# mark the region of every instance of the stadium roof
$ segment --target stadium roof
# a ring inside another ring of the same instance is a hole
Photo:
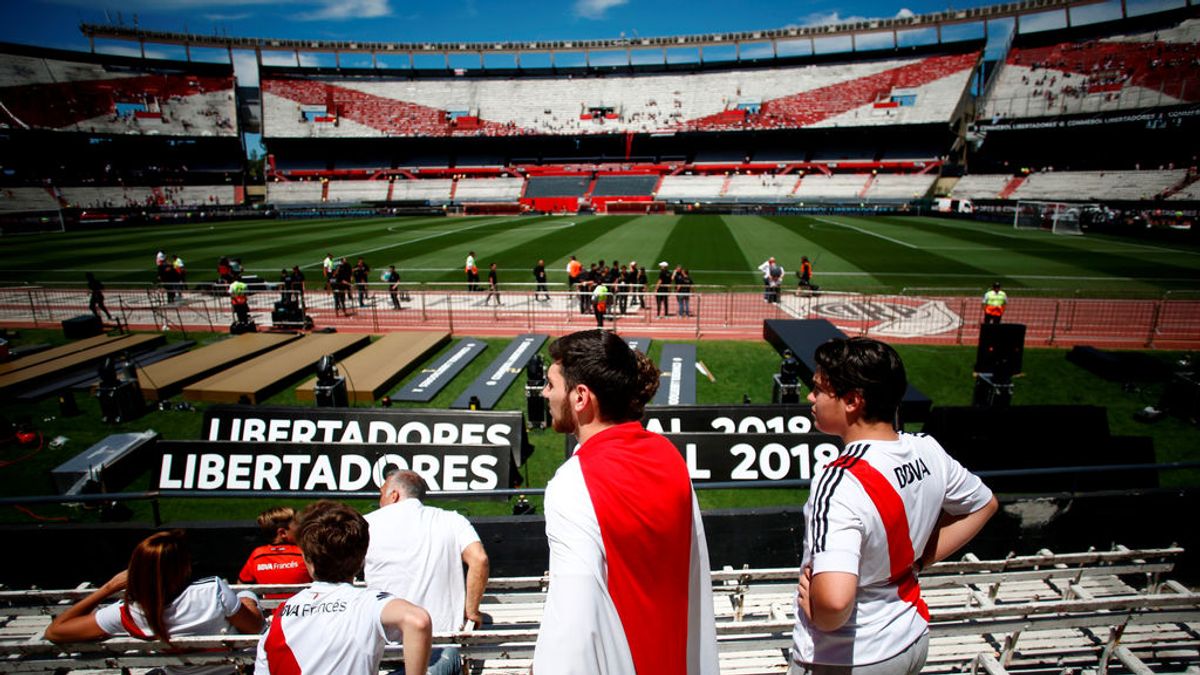
[[[392,42],[333,40],[287,39],[260,37],[236,37],[153,30],[126,25],[82,23],[80,29],[94,47],[96,38],[139,42],[144,49],[145,44],[166,44],[196,47],[265,51],[345,53],[344,52],[418,54],[504,54],[574,52],[716,46],[769,43],[832,37],[850,37],[853,42],[854,35],[887,32],[894,34],[909,30],[934,29],[940,44],[942,25],[982,23],[986,36],[988,22],[1000,19],[1015,19],[1019,25],[1021,15],[1057,11],[1064,12],[1070,26],[1070,9],[1098,3],[1105,0],[1022,0],[1017,2],[887,19],[871,19],[833,24],[789,27],[751,31],[670,36],[571,40],[443,42]],[[1122,0],[1122,17],[1127,14]]]

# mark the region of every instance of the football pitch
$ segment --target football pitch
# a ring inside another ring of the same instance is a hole
[[[72,232],[4,237],[0,265],[0,283],[81,283],[88,270],[109,285],[153,283],[155,251],[177,254],[186,262],[189,284],[213,280],[219,256],[239,257],[247,270],[274,281],[283,267],[301,266],[311,287],[320,284],[320,263],[326,252],[353,260],[363,257],[376,273],[395,264],[405,282],[461,282],[467,251],[475,251],[480,268],[496,262],[502,284],[532,283],[530,268],[543,258],[552,282],[565,282],[565,267],[571,254],[583,261],[636,261],[653,272],[660,260],[689,268],[697,285],[754,286],[762,279],[756,267],[773,255],[793,274],[804,255],[815,263],[814,281],[827,291],[900,292],[906,289],[978,290],[998,280],[1010,288],[1057,293],[1134,294],[1152,296],[1173,290],[1194,290],[1200,287],[1200,247],[1101,235],[1069,236],[1015,229],[1011,225],[927,216],[887,216],[621,215],[617,216],[506,216],[259,220],[78,230]]]

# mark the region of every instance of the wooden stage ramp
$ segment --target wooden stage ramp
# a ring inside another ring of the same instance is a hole
[[[290,333],[247,333],[220,341],[138,369],[139,383],[146,402],[151,402],[168,398],[180,392],[184,386],[203,378],[211,376],[231,366],[255,357],[300,338],[300,334]]]
[[[379,398],[403,377],[450,340],[450,333],[446,331],[392,332],[365,348],[356,352],[337,365],[340,372],[346,379],[349,401],[372,403]],[[314,401],[316,377],[297,387],[296,398],[302,401]]]
[[[286,345],[221,373],[187,386],[183,391],[184,399],[224,403],[250,402],[257,403],[279,390],[295,377],[313,371],[318,360],[328,353],[339,359],[369,344],[369,334],[309,334]]]

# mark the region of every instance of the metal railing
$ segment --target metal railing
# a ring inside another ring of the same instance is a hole
[[[887,340],[959,345],[976,344],[982,314],[980,294],[976,289],[907,288],[899,292],[817,292],[784,286],[776,297],[760,286],[695,286],[688,295],[615,287],[603,320],[604,328],[686,338],[709,336],[748,337],[761,334],[764,319],[827,319],[849,335],[867,335]],[[379,333],[396,330],[443,329],[461,333],[515,334],[521,332],[565,333],[598,325],[589,294],[552,284],[544,294],[530,284],[505,284],[493,295],[481,284],[472,292],[465,283],[427,283],[396,285],[370,283],[338,293],[322,289],[300,292],[265,290],[250,293],[250,314],[261,330],[276,324],[283,329],[308,328],[308,321],[276,321],[280,307],[297,306],[314,327]],[[1098,293],[1084,290],[1024,289],[1010,298],[1004,321],[1027,325],[1026,344],[1045,346],[1064,346],[1083,343],[1138,348],[1194,348],[1200,346],[1200,291],[1171,291],[1160,294],[1135,291]],[[234,319],[230,302],[221,289],[172,291],[159,287],[106,288],[106,304],[129,328],[148,329],[223,331]],[[61,286],[33,285],[0,288],[0,323],[57,329],[62,321],[88,312],[88,290]],[[689,307],[680,311],[684,297]]]

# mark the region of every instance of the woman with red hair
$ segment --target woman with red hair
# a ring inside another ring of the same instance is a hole
[[[109,637],[124,636],[168,642],[173,638],[194,635],[212,635],[232,632],[255,634],[261,630],[263,618],[254,594],[248,591],[236,594],[222,579],[211,577],[191,582],[191,560],[184,530],[174,529],[153,534],[138,544],[131,554],[128,569],[117,574],[100,588],[55,618],[45,632],[45,639],[58,643],[102,640]],[[124,600],[100,608],[101,602],[124,589]],[[184,668],[167,668],[168,672],[191,672]],[[229,666],[220,672],[234,673],[234,666]],[[215,672],[211,667],[204,667],[204,673]]]

